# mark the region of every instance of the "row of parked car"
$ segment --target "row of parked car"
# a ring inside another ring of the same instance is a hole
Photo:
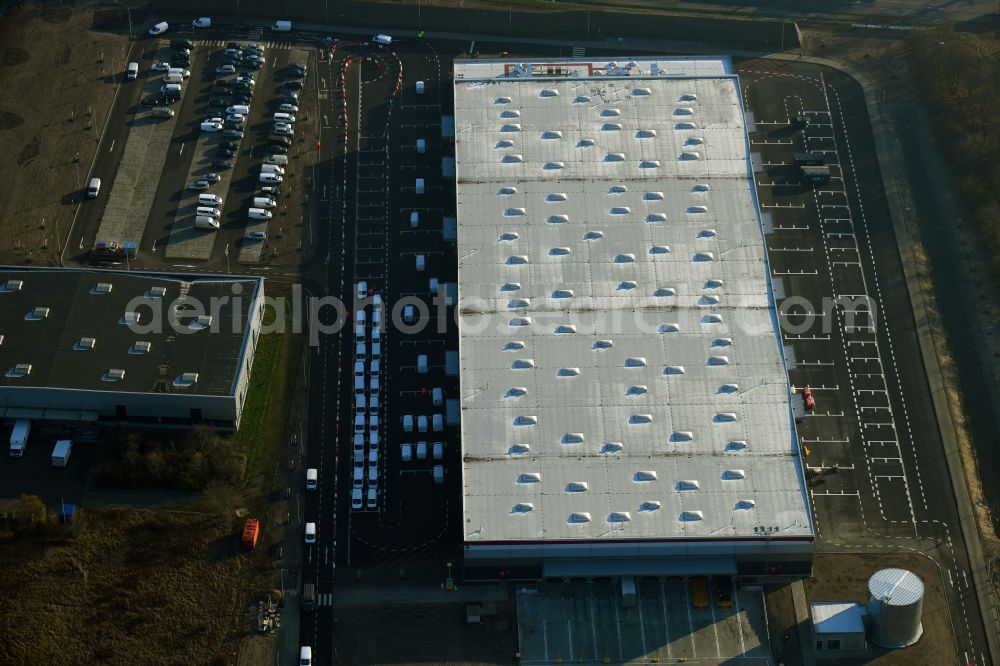
[[[356,352],[354,376],[355,394],[354,462],[352,492],[352,510],[362,509],[363,489],[367,486],[364,506],[370,510],[377,508],[378,478],[378,467],[380,447],[379,430],[379,402],[382,324],[384,313],[382,295],[375,293],[373,297],[371,316],[369,321],[367,308],[362,305],[355,311],[355,336]],[[367,285],[362,283],[358,285],[359,298],[367,299]],[[368,357],[369,332],[371,337],[372,355]]]

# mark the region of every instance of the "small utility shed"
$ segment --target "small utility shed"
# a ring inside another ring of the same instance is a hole
[[[854,602],[816,602],[810,605],[816,653],[817,658],[829,657],[827,658],[841,657],[853,653],[864,653],[867,649],[864,620],[865,610],[863,606]]]

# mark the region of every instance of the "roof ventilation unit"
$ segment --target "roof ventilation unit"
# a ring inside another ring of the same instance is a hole
[[[120,320],[120,324],[127,325],[136,325],[140,324],[141,320],[141,316],[139,312],[131,311],[126,311]]]
[[[90,293],[96,295],[104,295],[110,293],[114,286],[110,283],[99,282],[92,288]]]
[[[506,263],[509,265],[522,265],[528,263],[528,257],[525,255],[512,255],[507,258]]]
[[[8,370],[4,375],[8,378],[15,378],[24,377],[30,375],[32,370],[32,364],[21,363],[23,364],[17,364]]]
[[[684,145],[686,146],[703,145],[704,141],[703,137],[690,137],[685,140]]]
[[[213,322],[213,317],[210,315],[200,315],[189,324],[188,328],[192,330],[203,330],[211,327]]]
[[[663,375],[667,376],[678,375],[682,375],[686,374],[686,368],[682,365],[667,365],[663,371]]]
[[[83,337],[76,342],[74,346],[74,350],[81,351],[89,351],[94,349],[96,345],[96,339],[91,337]]]
[[[676,288],[672,287],[662,287],[655,290],[654,296],[659,297],[671,297],[676,295]]]
[[[570,493],[575,493],[586,492],[588,489],[588,482],[578,481],[576,482],[569,482],[565,488],[565,492]]]
[[[664,196],[663,192],[653,191],[649,191],[651,192],[646,192],[643,196],[643,200],[663,200]]]
[[[694,161],[701,160],[701,156],[699,152],[693,151],[686,151],[681,153],[678,157],[679,160],[686,161]],[[693,212],[690,208],[688,212]]]
[[[621,281],[618,285],[616,290],[622,291],[631,290],[636,288],[637,284],[635,281],[630,281]]]
[[[613,512],[608,516],[607,521],[609,523],[622,523],[629,522],[631,519],[629,512]]]
[[[567,289],[559,289],[553,291],[551,297],[556,299],[573,298],[574,294],[573,290]]]
[[[513,419],[513,425],[518,426],[532,426],[537,425],[538,421],[538,417],[531,415],[519,415]]]
[[[699,205],[688,207],[686,211],[689,214],[703,214],[708,212],[707,206]],[[685,155],[696,155],[696,153],[685,153]],[[693,159],[698,159],[697,157]]]
[[[574,104],[581,104],[588,103],[592,100],[589,96],[583,95],[578,95],[573,101]]]
[[[724,283],[723,280],[713,278],[706,281],[704,285],[704,289],[716,289],[722,287]]]
[[[721,314],[713,313],[704,315],[701,319],[701,324],[717,324],[722,323],[723,319]]]
[[[697,100],[697,94],[690,93],[688,94],[684,94],[679,97],[679,102],[693,102]]]
[[[635,255],[630,253],[622,253],[624,254],[619,254],[615,257],[614,262],[615,264],[631,263],[635,262]]]
[[[580,369],[575,367],[569,367],[565,368],[561,368],[557,373],[557,377],[574,377],[580,375]]]
[[[702,229],[697,235],[698,238],[711,238],[717,236],[716,230],[712,229]]]
[[[515,232],[504,232],[499,235],[498,242],[508,242],[516,240],[519,238],[519,234]]]
[[[670,250],[669,246],[663,245],[652,245],[649,251],[650,254],[669,254]]]
[[[718,305],[720,302],[720,297],[716,295],[704,295],[699,298],[698,303],[699,306],[709,306]]]
[[[627,192],[627,187],[623,185],[614,185],[609,188],[608,194],[621,194]]]
[[[5,293],[12,292],[16,292],[21,290],[24,284],[23,280],[11,279],[6,282],[0,290]]]
[[[128,353],[131,354],[142,354],[149,353],[151,349],[151,343],[147,341],[135,341],[130,347]]]
[[[566,214],[558,214],[549,216],[547,221],[551,224],[563,224],[569,222],[569,216]]]
[[[504,139],[497,142],[495,146],[496,149],[504,149],[513,147],[514,144],[512,140]]]
[[[597,350],[608,349],[613,347],[613,340],[598,340],[593,343],[592,348],[593,350]]]
[[[577,332],[576,325],[565,324],[554,327],[553,333],[558,334],[573,334]]]
[[[559,96],[559,91],[556,89],[542,89],[539,94],[540,97],[555,97]]]
[[[746,478],[745,470],[739,469],[730,469],[724,471],[722,475],[722,479],[727,480],[742,480]]]
[[[689,442],[694,440],[694,436],[692,431],[676,431],[671,434],[670,439],[669,437],[670,442]]]
[[[725,452],[730,453],[735,453],[742,452],[748,449],[748,445],[747,441],[743,440],[732,440],[727,443],[725,447]]]
[[[50,308],[46,307],[35,307],[25,315],[25,321],[37,321],[46,319],[50,312]]]
[[[674,323],[662,323],[658,329],[660,333],[678,332],[680,331],[680,327],[678,323]]]
[[[638,512],[642,513],[655,511],[661,509],[661,501],[646,501],[641,503],[638,507]]]
[[[511,514],[518,515],[524,515],[531,512],[533,509],[533,503],[518,503],[513,506],[511,510]]]
[[[499,132],[508,133],[517,132],[521,131],[521,125],[517,123],[510,123],[501,125]]]
[[[618,131],[622,129],[622,123],[604,123],[601,127],[601,131]]]
[[[199,373],[193,372],[187,372],[180,375],[174,380],[173,385],[176,387],[189,387],[195,385],[199,379]]]
[[[734,510],[749,510],[755,508],[756,502],[752,499],[742,499],[737,501],[734,507]]]
[[[527,387],[513,387],[508,389],[504,395],[504,398],[522,397],[527,394]]]
[[[647,96],[651,95],[651,90],[648,88],[639,87],[632,90],[632,96]]]
[[[498,191],[498,196],[507,196],[516,194],[517,190],[516,187],[508,186],[503,186]]]
[[[641,357],[627,357],[624,362],[624,367],[631,368],[646,367],[647,363],[645,358]]]
[[[505,164],[514,163],[523,163],[523,156],[519,154],[507,154],[502,157],[500,161]]]
[[[718,393],[723,394],[731,394],[739,392],[739,385],[735,383],[724,383],[719,388]]]
[[[566,201],[568,197],[566,193],[549,193],[546,197],[546,202],[559,202]]]
[[[614,108],[609,108],[601,111],[600,114],[603,117],[616,117],[621,116],[621,110]]]
[[[554,140],[562,138],[562,132],[557,130],[550,130],[542,132],[541,137],[542,140]]]
[[[608,153],[605,157],[605,162],[623,162],[625,159],[625,153]]]
[[[653,422],[653,418],[652,414],[634,414],[629,417],[628,422],[629,425],[639,425],[648,424]]]
[[[560,440],[560,444],[565,445],[576,445],[584,443],[584,433],[565,433]]]
[[[587,523],[591,521],[591,514],[587,512],[574,512],[570,513],[567,519],[567,523],[572,524],[582,524]]]
[[[704,518],[702,511],[692,510],[687,510],[689,511],[684,511],[680,514],[679,519],[682,522],[693,522],[702,521]]]
[[[648,213],[645,219],[646,223],[657,223],[666,222],[667,218],[666,214],[660,213]]]
[[[642,385],[634,385],[629,387],[626,391],[626,396],[631,397],[635,397],[641,395],[646,394],[648,390],[646,386]]]
[[[675,109],[673,115],[676,116],[692,116],[694,113],[693,109],[687,108],[679,108]]]
[[[522,309],[526,308],[530,306],[530,299],[510,299],[507,304],[507,309]]]
[[[604,237],[604,233],[601,231],[589,231],[584,234],[583,239],[585,241],[589,241],[602,239]]]
[[[652,138],[656,137],[656,131],[651,129],[646,129],[644,130],[638,130],[635,134],[635,138],[637,139]]]
[[[595,145],[595,140],[587,138],[582,138],[576,143],[576,147],[579,148],[591,147]]]
[[[505,97],[499,97],[495,99],[494,104],[497,105],[509,104],[511,101],[511,97],[507,97],[503,96]]]
[[[505,110],[500,113],[500,118],[516,118],[520,117],[521,113],[519,110]]]
[[[557,170],[565,168],[565,163],[561,161],[550,161],[544,165],[543,169],[548,170]]]
[[[101,380],[107,382],[120,381],[124,379],[125,373],[125,369],[109,369],[103,376],[102,374]]]
[[[716,338],[712,343],[711,347],[725,347],[732,346],[733,343],[732,338],[725,337],[721,338]]]
[[[535,366],[533,359],[517,359],[512,362],[511,369],[533,369]]]
[[[530,450],[530,446],[525,444],[512,444],[508,449],[507,454],[510,456],[519,456],[527,454]]]
[[[520,290],[520,283],[512,282],[506,283],[500,286],[499,291],[502,292],[512,292]]]
[[[700,489],[700,482],[696,480],[679,480],[675,486],[675,490],[680,491],[692,491]]]
[[[599,453],[603,455],[613,455],[622,452],[623,448],[623,444],[620,442],[605,442],[600,449]]]
[[[501,351],[509,351],[522,350],[525,346],[523,341],[510,341],[505,343],[501,349]]]
[[[515,317],[508,321],[508,325],[511,327],[519,327],[530,326],[532,321],[530,317]]]
[[[657,480],[657,475],[656,471],[639,471],[634,474],[633,481],[638,483],[643,482],[651,482]]]
[[[644,169],[652,169],[659,168],[660,164],[660,160],[644,160],[639,163],[639,168]]]
[[[680,122],[675,124],[675,130],[691,130],[696,129],[695,123],[691,122]]]
[[[713,355],[708,358],[707,364],[710,366],[722,366],[730,364],[730,360],[728,356],[720,355]]]
[[[571,248],[567,247],[554,247],[549,250],[549,256],[565,256],[571,254]]]
[[[699,252],[694,254],[692,260],[695,262],[703,262],[714,261],[714,253],[710,252]]]

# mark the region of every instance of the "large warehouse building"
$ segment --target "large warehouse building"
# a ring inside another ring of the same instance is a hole
[[[755,190],[738,80],[727,58],[667,58],[624,62],[467,60],[455,62],[455,98],[465,565],[467,578],[490,578],[505,570],[522,577],[685,574],[804,575],[810,571],[814,537]]]
[[[186,427],[202,424],[221,429],[237,429],[242,413],[263,313],[263,278],[243,276],[195,276],[84,269],[2,267],[0,275],[0,420],[26,419],[59,422],[87,422],[148,427]]]

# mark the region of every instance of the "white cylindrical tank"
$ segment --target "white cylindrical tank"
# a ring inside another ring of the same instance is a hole
[[[870,623],[870,637],[871,641],[884,647],[895,648],[905,647],[916,642],[922,634],[921,618],[924,593],[924,584],[918,576],[904,569],[890,568],[878,571],[870,577],[868,586],[870,595],[867,605],[867,612]]]

